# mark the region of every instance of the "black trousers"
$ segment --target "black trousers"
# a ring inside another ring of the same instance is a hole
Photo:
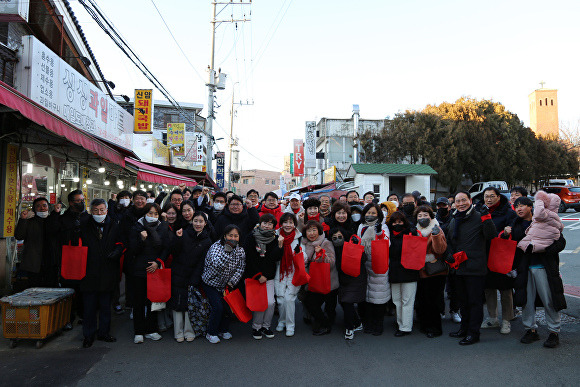
[[[375,304],[367,302],[364,305],[365,327],[365,331],[371,331],[382,333],[383,331],[383,324],[386,307],[387,304]]]
[[[442,299],[446,281],[446,276],[442,275],[430,277],[419,279],[417,287],[416,300],[416,309],[421,331],[427,333],[442,334],[442,327],[440,311],[440,304]]]
[[[354,303],[346,303],[342,302],[341,305],[343,309],[344,315],[344,319],[345,329],[349,330],[353,330],[353,329],[361,324],[360,318],[357,313]]]
[[[334,320],[337,301],[338,288],[327,294],[323,294],[307,291],[304,300],[304,304],[308,311],[314,319],[313,324],[313,329],[318,329],[322,327],[327,327],[329,328]],[[323,303],[325,307],[323,312],[322,308]]]
[[[147,298],[147,281],[145,277],[127,276],[130,283],[128,287],[131,288],[133,305],[133,322],[135,335],[143,335],[156,332],[158,331],[157,318],[156,312],[151,312],[151,303]]]
[[[462,319],[461,325],[461,329],[467,332],[467,334],[472,336],[475,338],[479,338],[480,332],[480,327],[483,321],[483,306],[485,282],[485,276],[474,276],[456,275],[458,294],[460,298],[460,307]]]
[[[449,300],[449,308],[450,312],[458,312],[460,307],[460,298],[457,291],[457,276],[453,270],[447,277],[447,293]]]
[[[83,292],[82,295],[84,309],[83,324],[83,334],[85,338],[94,338],[95,333],[99,336],[105,336],[109,334],[111,322],[111,292]],[[98,330],[97,327],[97,312],[98,314]]]

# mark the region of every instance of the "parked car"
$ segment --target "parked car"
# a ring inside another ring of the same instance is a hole
[[[470,187],[468,191],[470,194],[472,199],[479,194],[482,193],[485,188],[490,187],[494,187],[501,191],[506,191],[508,190],[508,186],[506,182],[504,181],[489,181],[485,182],[478,182],[474,184]]]
[[[573,180],[569,179],[549,179],[548,182],[549,183],[545,186],[559,186],[572,187],[575,185],[574,184]]]
[[[559,206],[558,212],[565,212],[569,208],[573,208],[576,212],[580,212],[580,187],[549,186],[546,186],[541,189],[548,193],[553,193],[559,196],[561,199],[560,208]]]
[[[472,203],[478,208],[480,204],[480,202],[482,206],[483,202],[484,198],[483,199],[484,194],[483,192],[479,192],[474,196],[472,196]],[[511,198],[511,194],[510,191],[506,189],[507,190],[500,190],[500,193],[508,199],[508,202]]]

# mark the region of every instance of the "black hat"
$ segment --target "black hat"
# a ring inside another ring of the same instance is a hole
[[[441,197],[437,199],[436,204],[438,204],[442,203],[446,205],[449,205],[449,202],[447,198],[445,197]]]

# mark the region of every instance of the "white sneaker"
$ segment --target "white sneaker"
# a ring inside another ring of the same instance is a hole
[[[356,332],[361,331],[363,331],[364,327],[362,323],[360,325],[354,328],[355,333]]]
[[[287,337],[291,337],[294,336],[294,331],[292,330],[286,330],[286,335]]]
[[[209,334],[206,334],[206,338],[210,343],[215,344],[219,343],[220,341],[219,337],[218,336],[214,336]]]
[[[154,341],[157,341],[161,339],[162,337],[159,333],[155,332],[153,333],[147,334],[146,333],[145,338],[150,339]]]
[[[278,323],[277,328],[276,326],[276,331],[280,332],[284,331],[285,328],[285,324],[281,323]]]
[[[509,334],[511,331],[511,325],[510,321],[504,320],[503,319],[501,326],[500,333],[503,334]]]
[[[143,335],[135,335],[134,338],[134,342],[135,344],[139,344],[144,342],[144,338]]]
[[[219,333],[218,335],[225,340],[230,340],[232,338],[232,334],[229,332],[225,332],[223,333]]]
[[[347,340],[351,340],[354,339],[354,330],[345,329],[345,334],[344,338]]]
[[[461,323],[462,319],[459,313],[455,312],[451,314],[451,318],[454,323]]]
[[[193,342],[195,338],[195,336],[191,337],[185,337],[185,340],[188,342]]]
[[[485,319],[481,325],[481,327],[482,329],[499,327],[500,326],[499,322],[497,318],[487,318],[486,321]]]

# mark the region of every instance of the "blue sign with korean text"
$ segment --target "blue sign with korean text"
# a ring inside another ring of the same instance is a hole
[[[217,152],[216,155],[216,184],[219,186],[220,190],[223,190],[225,183],[224,185],[225,169],[225,152]]]

